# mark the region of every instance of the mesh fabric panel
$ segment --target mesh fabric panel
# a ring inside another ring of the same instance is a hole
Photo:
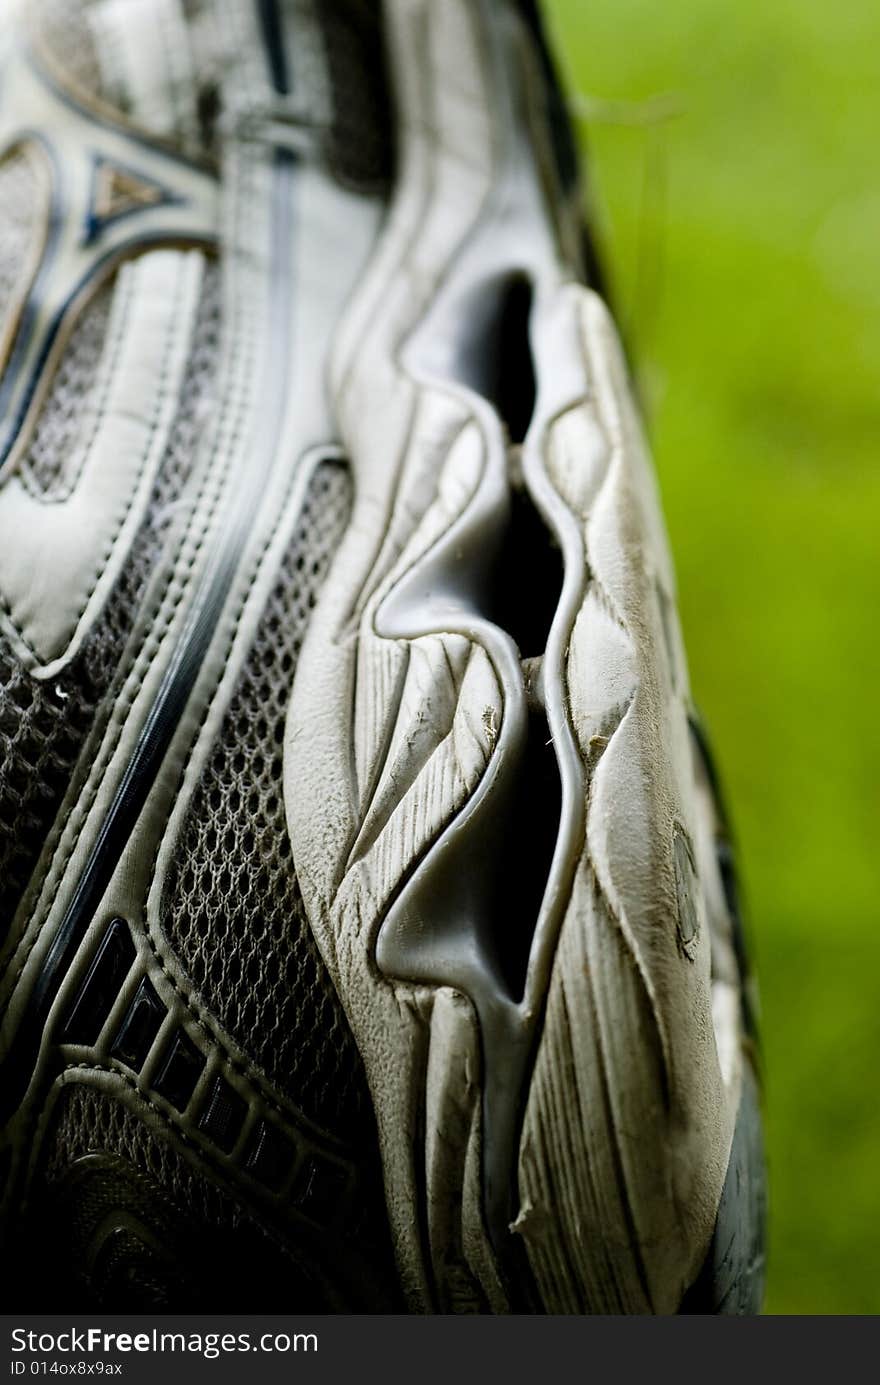
[[[34,1208],[26,1234],[25,1261],[29,1245],[38,1255],[31,1274],[39,1285],[39,1299],[47,1310],[97,1307],[149,1311],[194,1308],[275,1311],[303,1303],[321,1309],[320,1293],[283,1249],[233,1197],[185,1160],[167,1139],[155,1133],[117,1097],[77,1083],[61,1091],[31,1200]],[[111,1236],[106,1236],[107,1223],[116,1225]]]
[[[345,1140],[364,1132],[369,1106],[362,1067],[344,1015],[309,930],[292,860],[282,797],[282,742],[290,690],[302,639],[323,578],[350,516],[351,484],[346,468],[327,461],[316,469],[292,544],[254,636],[254,642],[214,748],[192,800],[163,896],[163,929],[206,1003],[243,1048],[310,1118]]]

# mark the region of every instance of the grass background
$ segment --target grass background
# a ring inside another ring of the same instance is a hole
[[[880,122],[880,8],[871,0],[777,0],[761,3],[548,0],[547,17],[569,91],[587,114],[578,124],[590,157],[592,192],[618,307],[641,377],[677,568],[694,691],[713,736],[740,844],[741,865],[761,990],[771,1214],[768,1313],[877,1313],[880,1309],[880,882],[878,832],[880,638],[880,169],[875,142]]]

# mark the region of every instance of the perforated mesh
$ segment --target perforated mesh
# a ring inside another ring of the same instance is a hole
[[[304,1113],[343,1139],[362,1131],[368,1105],[363,1072],[354,1042],[309,930],[291,857],[282,796],[282,740],[291,684],[307,623],[330,559],[347,524],[352,494],[348,472],[328,461],[316,470],[293,541],[255,635],[254,643],[215,746],[192,801],[163,899],[164,930],[207,1004],[250,1056],[290,1095]]]
[[[5,932],[29,875],[94,713],[97,692],[85,676],[68,692],[58,684],[35,683],[22,669],[4,637],[0,636],[0,835],[0,907]]]
[[[167,1139],[154,1133],[119,1098],[78,1083],[67,1087],[60,1094],[32,1198],[33,1211],[23,1244],[35,1250],[40,1299],[45,1307],[117,1307],[125,1310],[194,1307],[276,1310],[303,1302],[315,1310],[324,1306],[302,1270],[233,1197],[187,1162]],[[76,1163],[89,1154],[93,1164]]]
[[[44,1175],[50,1184],[59,1180],[73,1161],[88,1153],[109,1153],[122,1157],[153,1178],[158,1185],[182,1199],[198,1218],[210,1222],[220,1222],[227,1218],[227,1199],[222,1190],[201,1179],[167,1141],[156,1139],[123,1102],[85,1085],[74,1084],[65,1089],[57,1107],[54,1134],[47,1151]]]
[[[53,490],[62,483],[71,460],[83,417],[83,405],[93,390],[106,336],[113,295],[114,280],[102,287],[78,317],[54,374],[43,406],[37,419],[29,446],[22,460],[22,465],[30,474],[36,486],[44,491]]]
[[[200,432],[209,416],[215,385],[220,323],[219,268],[209,261],[194,335],[192,352],[175,423],[145,521],[136,539],[130,557],[100,619],[75,659],[56,680],[35,680],[25,672],[7,639],[0,635],[0,937],[7,930],[67,788],[73,770],[103,698],[107,694],[150,575],[162,550],[171,510],[190,471]]]
[[[6,330],[7,316],[16,304],[21,290],[23,274],[26,268],[45,200],[39,177],[32,161],[21,150],[15,150],[0,161],[0,270],[0,335]]]

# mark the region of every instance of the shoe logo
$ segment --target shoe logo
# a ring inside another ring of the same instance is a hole
[[[94,161],[90,203],[86,218],[84,245],[93,245],[112,224],[150,208],[180,205],[181,196],[163,184],[139,171],[121,165],[100,154],[95,154]]]

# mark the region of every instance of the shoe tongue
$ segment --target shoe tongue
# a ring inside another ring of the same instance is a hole
[[[233,7],[220,0],[32,0],[28,16],[39,46],[62,81],[73,87],[80,99],[101,104],[141,127],[146,133],[172,142],[192,156],[215,154],[222,112],[281,105],[312,133],[315,150],[339,181],[365,189],[381,189],[389,184],[392,168],[392,125],[379,0],[245,0]]]

